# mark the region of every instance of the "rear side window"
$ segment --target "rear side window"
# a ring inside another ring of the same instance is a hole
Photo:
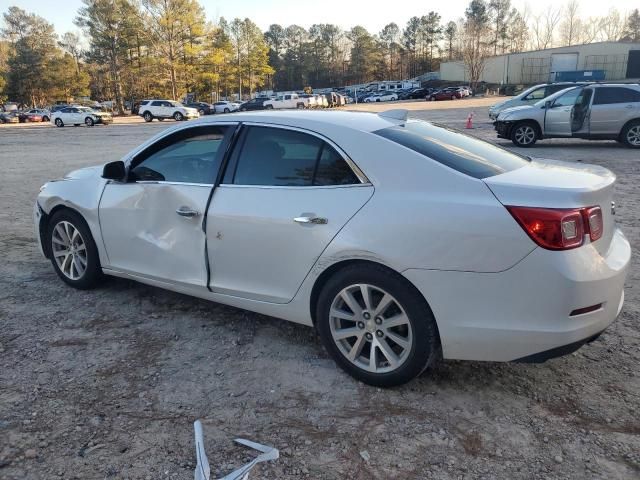
[[[302,132],[284,129],[267,127],[249,127],[237,157],[233,179],[227,174],[224,182],[240,185],[286,186],[339,185],[359,184],[360,182],[347,163],[332,147],[319,138]]]
[[[616,87],[600,87],[595,89],[594,105],[609,104],[623,103],[640,102],[640,92],[628,88]]]
[[[455,170],[475,178],[482,179],[514,170],[530,163],[527,158],[513,153],[492,144],[438,125],[420,121],[410,121],[404,124],[379,130],[374,133],[415,151]]]

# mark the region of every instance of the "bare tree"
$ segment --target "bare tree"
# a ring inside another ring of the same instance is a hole
[[[600,38],[604,41],[617,41],[621,38],[625,25],[625,19],[616,8],[611,8],[608,13],[607,16],[601,19]]]
[[[487,4],[482,0],[472,0],[465,12],[465,17],[463,33],[463,42],[462,55],[466,70],[469,76],[469,81],[472,89],[476,92],[478,83],[485,68],[486,60],[492,53],[492,33],[489,13]]]
[[[554,42],[554,31],[561,17],[561,10],[549,6],[546,11],[541,14],[534,17],[532,22],[531,29],[533,35],[532,42],[533,49],[540,50],[552,47]]]
[[[582,22],[579,16],[579,4],[577,0],[570,0],[565,6],[562,15],[563,20],[560,26],[560,42],[561,46],[566,46],[574,44],[578,42],[578,37],[582,26]]]

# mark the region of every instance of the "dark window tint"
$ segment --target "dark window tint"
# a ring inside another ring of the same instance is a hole
[[[244,136],[244,140],[238,157],[233,183],[241,185],[291,186],[336,185],[360,183],[347,164],[334,149],[317,137],[300,132],[284,129],[264,127],[250,127]],[[224,181],[230,180],[227,176]]]
[[[146,105],[150,103],[150,101],[146,100],[141,102],[140,101],[140,105]]]
[[[473,177],[481,179],[514,170],[530,163],[527,159],[503,149],[489,143],[444,127],[421,121],[411,121],[404,124],[379,130],[374,133],[413,150],[453,169]]]
[[[358,184],[359,180],[353,172],[345,160],[329,145],[325,143],[323,146],[314,179],[314,185],[341,185]]]
[[[156,101],[152,102],[151,106],[163,106],[163,102],[161,101]]]
[[[623,103],[640,102],[640,92],[628,88],[618,87],[600,87],[595,89],[594,105],[609,104]]]
[[[133,160],[130,175],[130,180],[139,181],[165,181],[191,183],[213,184],[219,167],[223,151],[221,147],[227,127],[195,127],[164,138],[140,154]]]

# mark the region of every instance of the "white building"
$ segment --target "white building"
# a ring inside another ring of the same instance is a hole
[[[640,79],[640,43],[603,42],[493,56],[487,60],[480,81],[497,84],[530,84],[543,83],[554,79],[556,72],[603,70],[607,81],[634,80]],[[469,76],[462,61],[443,62],[440,67],[440,80],[468,82]]]

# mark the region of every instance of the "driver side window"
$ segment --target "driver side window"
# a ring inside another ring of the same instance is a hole
[[[219,168],[224,150],[223,145],[228,128],[224,126],[209,126],[205,127],[196,127],[180,131],[162,139],[135,157],[131,164],[129,175],[129,181],[159,181],[204,184],[213,184]]]
[[[523,98],[523,100],[528,101],[536,101],[545,98],[545,88],[541,87],[528,94],[528,95]]]
[[[583,89],[574,89],[562,95],[555,100],[553,104],[553,108],[572,106],[575,105],[577,100]]]

